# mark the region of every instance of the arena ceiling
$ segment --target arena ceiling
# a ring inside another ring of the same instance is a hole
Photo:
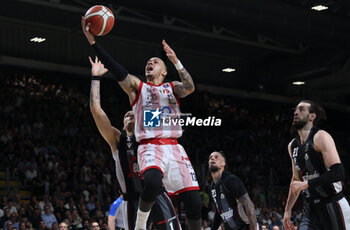
[[[331,106],[349,111],[350,103],[350,0],[326,0],[321,3],[329,8],[323,11],[315,11],[310,8],[321,2],[314,0],[182,0],[171,1],[159,0],[127,0],[109,1],[87,0],[13,0],[4,2],[0,10],[1,20],[10,23],[25,24],[27,29],[36,25],[44,25],[51,30],[57,29],[78,36],[82,43],[86,42],[80,30],[80,17],[91,5],[102,4],[111,8],[117,16],[116,26],[109,35],[101,38],[101,42],[117,39],[134,41],[139,46],[148,46],[161,50],[160,41],[165,38],[174,48],[180,57],[184,56],[186,60],[183,64],[191,69],[197,84],[201,85],[208,90],[226,92],[226,94],[243,94],[247,96],[272,98],[274,100],[291,101],[299,97],[306,97],[326,102]],[[10,48],[2,47],[0,55],[45,61],[51,59],[43,55],[38,57],[21,54],[19,46],[14,45]],[[79,61],[74,51],[68,64],[63,61],[55,61],[72,66],[88,68],[88,62]],[[234,72],[224,74],[221,70],[227,67],[236,68]],[[296,86],[291,83],[304,80],[305,85]],[[123,52],[124,56],[133,56],[132,50]],[[3,37],[7,33],[6,29],[0,29]],[[135,72],[142,73],[142,69],[135,68]],[[133,68],[131,63],[128,67]]]

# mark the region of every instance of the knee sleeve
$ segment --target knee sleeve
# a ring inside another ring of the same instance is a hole
[[[162,186],[162,174],[160,170],[152,168],[143,173],[144,181],[144,188],[141,197],[142,200],[148,202],[154,202],[156,198],[156,196],[160,193]]]
[[[195,191],[188,191],[181,194],[181,197],[183,201],[184,201],[186,214],[188,218],[193,220],[197,220],[201,218],[201,210],[202,204],[200,194],[201,193],[197,190],[193,190]]]

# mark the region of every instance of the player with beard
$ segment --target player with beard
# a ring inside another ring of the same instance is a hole
[[[290,222],[291,211],[301,191],[304,201],[303,206],[303,214],[300,222],[298,226],[298,230],[331,230],[350,229],[350,207],[343,193],[343,185],[342,181],[345,177],[345,173],[338,154],[333,138],[327,132],[316,127],[319,121],[325,119],[325,112],[320,106],[309,100],[302,100],[295,108],[292,127],[296,129],[298,133],[296,138],[291,141],[288,146],[288,151],[291,158],[293,172],[287,201],[285,209],[283,224],[285,229],[289,230],[297,228]]]
[[[144,179],[144,188],[141,195],[140,200],[135,227],[136,230],[142,229],[146,229],[146,223],[157,196],[161,191],[163,183],[169,195],[180,195],[184,202],[188,222],[190,230],[200,230],[201,226],[201,200],[199,188],[194,169],[184,148],[178,143],[177,138],[181,137],[182,133],[182,128],[179,123],[170,122],[170,126],[164,125],[164,119],[177,119],[181,113],[178,98],[182,98],[194,92],[195,87],[192,78],[188,72],[183,66],[175,53],[163,39],[162,43],[163,49],[169,59],[174,65],[182,81],[164,82],[167,73],[167,69],[163,60],[157,57],[153,57],[148,60],[145,68],[146,82],[142,82],[139,78],[131,74],[122,66],[118,63],[96,42],[93,34],[87,29],[90,25],[86,25],[86,19],[82,16],[82,29],[89,43],[94,49],[97,55],[102,62],[113,75],[113,77],[127,94],[135,117],[135,124],[134,133],[136,140],[140,145],[137,152],[139,165],[141,173]],[[171,114],[164,114],[161,112],[165,110],[171,111]]]
[[[212,230],[217,230],[222,222],[222,220],[225,224],[225,229],[240,230],[256,230],[258,226],[256,217],[254,204],[251,200],[243,183],[238,177],[226,171],[225,172],[226,161],[224,153],[215,151],[210,154],[208,163],[211,174],[213,180],[210,189],[210,194],[216,206],[216,210],[212,226]]]

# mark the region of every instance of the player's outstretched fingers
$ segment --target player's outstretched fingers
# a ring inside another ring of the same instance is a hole
[[[91,57],[89,55],[88,58],[89,60],[91,65],[95,63],[93,62]]]

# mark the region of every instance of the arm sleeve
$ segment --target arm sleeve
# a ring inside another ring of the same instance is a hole
[[[113,74],[113,78],[118,81],[122,81],[127,77],[128,73],[128,72],[125,68],[115,61],[113,59],[106,51],[103,47],[96,42],[92,46],[94,49],[98,57],[101,61],[112,74]]]
[[[225,179],[224,184],[230,193],[234,195],[234,197],[238,199],[239,198],[246,193],[247,193],[247,191],[243,183],[238,177],[234,175],[231,175],[226,178]]]
[[[340,163],[338,163],[331,166],[329,171],[326,172],[320,176],[312,179],[308,180],[308,184],[310,188],[311,188],[322,185],[330,184],[334,182],[335,182],[346,179],[345,178],[345,171],[343,165]]]
[[[115,216],[118,209],[120,205],[123,201],[123,200],[120,196],[118,199],[113,202],[110,208],[109,215],[114,216]]]

